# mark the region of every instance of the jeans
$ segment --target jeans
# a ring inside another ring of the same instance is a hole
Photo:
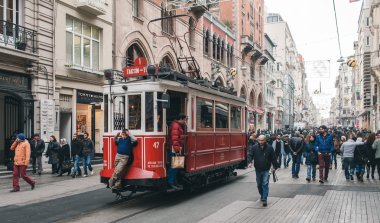
[[[93,169],[91,165],[91,158],[92,158],[91,154],[87,155],[84,155],[83,158],[84,171],[84,175],[88,175],[87,168],[87,166],[90,171],[94,170]]]
[[[289,152],[288,154],[284,154],[283,156],[284,162],[284,166],[287,167],[289,166],[289,162],[291,161],[291,155]]]
[[[365,165],[363,164],[357,164],[356,167],[356,173],[357,175],[360,174],[363,176],[365,172]]]
[[[256,169],[256,175],[257,187],[259,192],[261,196],[261,200],[265,200],[266,202],[269,192],[269,170],[263,171],[257,171]]]
[[[336,153],[334,152],[332,153],[331,154],[330,160],[331,158],[330,165],[332,165],[334,163],[335,166],[337,166],[337,162]]]
[[[310,164],[312,165],[307,165],[307,177],[310,178],[312,177],[313,178],[317,177],[316,176],[316,164]]]
[[[281,167],[282,159],[282,154],[280,153],[279,155],[278,153],[277,160],[279,167]],[[285,166],[285,163],[284,164]]]
[[[298,155],[292,155],[292,176],[298,176],[300,170],[301,154],[296,154]]]
[[[319,169],[320,180],[327,180],[328,178],[330,162],[330,154],[328,153],[322,153],[318,155]]]
[[[168,170],[167,183],[170,185],[176,184],[176,180],[178,172],[178,169],[175,169],[171,167],[171,160],[172,158],[175,154],[176,153],[168,152],[169,158],[170,164],[169,162]]]
[[[80,160],[80,156],[78,155],[76,155],[72,157],[73,159],[74,166],[73,169],[73,174],[75,177],[78,173],[82,172],[80,170],[79,162]]]
[[[354,174],[355,166],[353,157],[344,157],[343,159],[345,174],[346,178],[348,179],[350,175],[352,176]]]

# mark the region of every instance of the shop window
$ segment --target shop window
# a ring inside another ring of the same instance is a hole
[[[100,42],[100,29],[67,16],[66,21],[66,61],[69,65],[73,65],[86,68],[93,70],[98,71],[99,69]]]
[[[125,97],[123,96],[118,96],[114,98],[113,103],[113,129],[116,130],[123,130],[125,127]]]
[[[228,104],[224,104],[219,102],[215,102],[215,124],[217,129],[228,129],[228,114],[229,108]]]
[[[154,111],[153,107],[154,103],[153,98],[153,92],[146,92],[145,97],[145,112],[146,116],[145,117],[145,122],[146,132],[153,132],[154,130]]]
[[[128,115],[128,119],[129,123],[128,124],[128,128],[131,130],[140,130],[141,128],[141,95],[129,95],[128,98],[128,111],[129,111]]]
[[[212,130],[213,128],[213,103],[212,101],[200,98],[197,98],[196,107],[197,105],[197,119],[196,117],[197,123],[197,129],[204,130]]]
[[[230,117],[230,121],[231,129],[236,129],[240,130],[241,128],[241,107],[236,106],[232,105],[231,104]]]

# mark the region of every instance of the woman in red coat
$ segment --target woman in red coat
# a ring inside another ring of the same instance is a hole
[[[179,154],[183,153],[185,134],[185,130],[187,118],[183,113],[180,113],[177,119],[172,122],[169,130],[170,134],[170,145],[171,151],[169,151],[169,162],[170,162],[172,157]],[[168,185],[168,189],[173,189],[178,190],[182,188],[182,186],[177,184],[176,179],[178,173],[178,169],[175,169],[171,168],[171,162],[168,167],[168,174],[167,179]]]

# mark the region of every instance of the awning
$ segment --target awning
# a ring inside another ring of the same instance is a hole
[[[256,113],[261,115],[264,114],[264,111],[258,108],[255,108],[255,111]]]

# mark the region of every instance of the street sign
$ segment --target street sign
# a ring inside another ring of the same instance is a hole
[[[146,59],[142,57],[137,57],[134,62],[134,66],[129,66],[124,67],[123,72],[124,70],[124,77],[127,78],[133,77],[146,76],[147,74],[147,61]]]

